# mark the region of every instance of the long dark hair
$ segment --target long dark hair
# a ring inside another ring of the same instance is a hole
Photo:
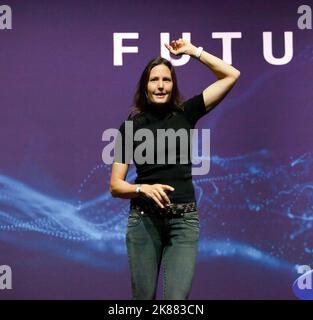
[[[133,104],[129,118],[133,118],[133,117],[138,114],[146,112],[148,102],[146,92],[151,70],[155,66],[163,64],[168,67],[171,73],[172,80],[173,82],[173,86],[171,96],[169,103],[169,107],[174,110],[182,110],[182,106],[183,98],[180,93],[178,87],[177,83],[177,79],[174,67],[170,61],[162,57],[158,57],[153,59],[148,63],[143,72],[137,85],[137,88],[133,100]]]

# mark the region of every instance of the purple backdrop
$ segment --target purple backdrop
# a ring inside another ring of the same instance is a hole
[[[222,40],[212,38],[212,32],[241,32],[242,38],[232,40],[232,64],[242,72],[238,83],[216,109],[200,120],[197,128],[211,128],[211,168],[208,175],[194,177],[200,214],[201,232],[199,255],[191,299],[244,299],[248,298],[293,299],[292,283],[298,276],[295,266],[312,263],[313,241],[312,237],[313,191],[312,159],[313,113],[312,29],[299,30],[297,9],[303,3],[296,1],[159,1],[153,2],[141,1],[43,1],[5,1],[12,8],[12,30],[0,30],[0,111],[0,265],[9,265],[12,270],[12,290],[0,290],[1,299],[13,298],[30,299],[130,299],[130,285],[124,236],[127,218],[128,200],[112,199],[109,190],[110,167],[102,162],[102,134],[105,129],[118,127],[127,116],[138,79],[147,62],[160,54],[160,32],[169,32],[172,39],[181,37],[183,32],[191,32],[191,42],[222,58]],[[188,64],[176,67],[180,89],[186,99],[199,93],[215,80],[214,74],[198,61],[191,59]],[[293,57],[286,65],[268,64],[263,55],[263,32],[273,32],[273,56],[280,59],[285,53],[284,34],[287,30],[293,34]],[[138,53],[124,53],[122,66],[113,66],[113,33],[139,32],[139,40],[123,40],[124,46],[138,46]],[[127,180],[133,181],[136,172],[132,166]]]

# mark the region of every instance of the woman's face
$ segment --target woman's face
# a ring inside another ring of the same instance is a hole
[[[148,97],[151,102],[155,104],[162,104],[166,103],[170,101],[173,85],[171,73],[169,68],[165,64],[161,64],[156,66],[151,69],[149,78],[147,86],[147,91]]]

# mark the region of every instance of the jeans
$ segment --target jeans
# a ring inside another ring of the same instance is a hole
[[[137,300],[151,300],[156,299],[156,295],[158,279],[161,263],[163,266],[163,299],[168,300],[187,300],[191,289],[195,267],[198,248],[199,232],[199,222],[198,211],[186,213],[179,217],[153,215],[134,208],[130,208],[126,233],[126,241],[131,277],[132,295],[132,299]]]

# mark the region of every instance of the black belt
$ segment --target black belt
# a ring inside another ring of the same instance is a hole
[[[160,207],[156,204],[149,205],[145,204],[135,204],[131,205],[131,209],[132,208],[139,210],[141,214],[149,214],[162,215],[167,216],[165,215],[183,216],[185,212],[186,213],[194,211],[198,210],[197,209],[197,207],[196,202],[190,202],[186,203],[172,203],[167,205],[163,208]]]

